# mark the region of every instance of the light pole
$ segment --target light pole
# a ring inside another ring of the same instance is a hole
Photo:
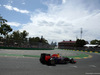
[[[81,34],[81,38],[82,40],[82,35],[83,31],[81,27],[80,36]]]

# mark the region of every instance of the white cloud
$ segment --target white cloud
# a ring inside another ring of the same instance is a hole
[[[21,4],[25,5],[27,3],[24,2]]]
[[[79,39],[80,37],[80,28],[83,28],[83,38],[86,40],[92,40],[97,38],[98,39],[100,39],[100,38],[98,38],[100,36],[99,32],[100,34],[100,20],[99,22],[100,18],[100,10],[93,10],[92,12],[84,7],[86,5],[82,4],[79,4],[79,5],[71,3],[72,2],[68,3],[65,3],[65,0],[62,1],[64,2],[60,5],[49,4],[48,7],[48,8],[47,12],[45,12],[39,11],[33,14],[30,19],[32,21],[29,23],[25,24],[21,30],[27,30],[30,34],[30,36],[39,36],[43,35],[48,41],[49,39],[49,42],[53,40],[54,41],[59,41],[57,42],[64,40],[76,40],[76,37],[77,35]]]
[[[62,0],[62,3],[66,3],[66,0]]]
[[[8,4],[12,4],[13,2],[13,0],[9,0],[8,3]]]
[[[8,5],[3,5],[6,9],[11,10],[13,10],[12,6]]]
[[[21,25],[20,23],[14,22],[7,22],[8,25],[17,27]]]
[[[14,7],[10,5],[3,5],[6,9],[10,10],[14,10],[14,11],[22,13],[27,13],[25,14],[30,13],[28,10],[23,10],[19,9],[16,7]]]

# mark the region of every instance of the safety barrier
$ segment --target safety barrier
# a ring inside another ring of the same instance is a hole
[[[0,49],[14,49],[18,50],[16,49],[20,50],[18,49],[23,50],[54,50],[54,48],[28,48],[16,47],[0,47]]]

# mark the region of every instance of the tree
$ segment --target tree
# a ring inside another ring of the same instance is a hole
[[[100,45],[100,40],[94,39],[96,40],[93,40],[89,43],[93,44],[96,44]]]
[[[41,37],[40,42],[46,44],[48,44],[48,42],[45,38]]]
[[[26,32],[26,31],[25,29],[22,33],[21,31],[21,35],[24,40],[28,35],[30,33]]]
[[[20,43],[26,41],[26,37],[28,36],[28,32],[25,31],[25,30],[22,32],[21,33],[18,29],[18,31],[14,31],[11,36],[12,36],[14,40],[18,43],[19,42]]]
[[[1,36],[3,34],[5,36],[10,32],[12,31],[12,27],[11,29],[10,25],[4,24],[2,26],[1,24],[0,30]]]
[[[48,42],[45,38],[41,37],[43,38],[35,37],[30,38],[32,37],[29,38],[29,43],[32,45],[36,43],[39,43],[48,44]]]
[[[8,26],[5,22],[7,22],[6,18],[5,20],[1,15],[0,17],[0,26],[1,24],[0,29],[1,36],[3,34],[5,37],[10,31],[11,33],[12,29],[9,24]]]
[[[8,21],[5,19],[4,19],[0,16],[0,21],[1,25],[6,22]]]
[[[86,43],[86,41],[85,40],[77,39],[76,43],[76,47],[83,47]]]
[[[27,37],[29,33],[25,30],[22,32],[20,33],[22,34],[20,34],[23,41],[23,42],[27,42]]]
[[[9,42],[15,44],[19,45],[20,46],[27,43],[27,38],[26,37],[28,36],[28,32],[25,31],[25,30],[22,32],[21,33],[18,29],[18,31],[13,31],[13,33],[9,35],[6,36],[6,40],[10,41]],[[12,40],[13,41],[11,41],[8,40]]]

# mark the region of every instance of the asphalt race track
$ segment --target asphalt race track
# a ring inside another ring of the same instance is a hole
[[[93,58],[81,59],[77,59],[77,63],[75,64],[69,64],[63,65],[59,64],[55,66],[51,66],[43,65],[39,62],[39,58],[21,57],[14,57],[0,56],[0,75],[100,75],[100,55],[99,53],[95,54],[97,53],[87,53],[93,56],[91,57]]]

